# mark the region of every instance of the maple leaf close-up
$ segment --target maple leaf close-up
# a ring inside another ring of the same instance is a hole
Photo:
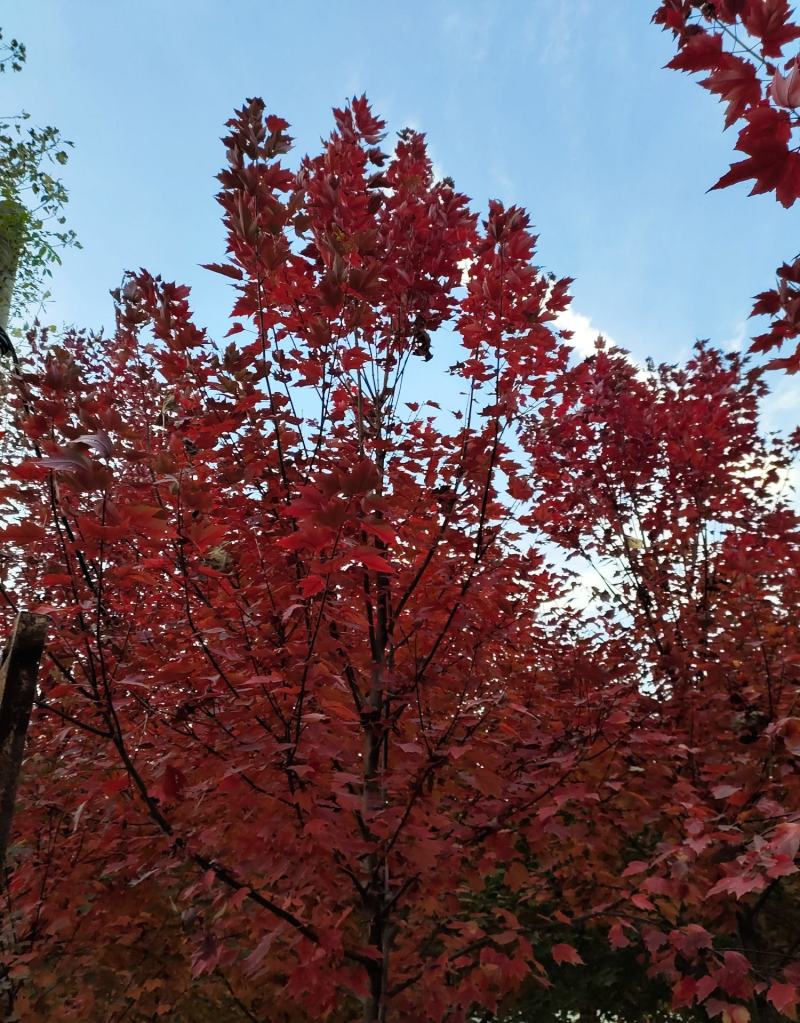
[[[657,133],[659,119],[680,139],[699,117],[708,143],[736,149],[736,162],[709,186],[696,171],[684,226],[723,192],[767,249],[764,263],[751,262],[746,228],[710,240],[719,262],[704,275],[743,279],[721,305],[744,303],[739,341],[694,340],[697,334],[638,349],[593,330],[572,303],[581,281],[553,272],[517,186],[499,168],[507,135],[535,132],[496,101],[474,124],[492,140],[463,174],[478,198],[463,193],[441,166],[458,166],[461,123],[440,145],[426,112],[396,122],[425,93],[396,94],[411,65],[391,70],[416,29],[407,15],[371,11],[385,53],[362,89],[328,87],[336,27],[307,13],[278,14],[309,47],[289,67],[281,104],[249,97],[223,106],[200,81],[182,92],[177,22],[136,50],[136,70],[174,76],[155,116],[170,121],[160,153],[154,136],[133,128],[125,158],[91,133],[106,84],[118,115],[111,18],[92,27],[97,66],[75,70],[72,103],[87,112],[68,180],[79,233],[60,233],[67,192],[51,167],[55,128],[27,148],[18,116],[0,126],[0,167],[17,168],[0,202],[0,1016],[9,1022],[533,1023],[533,1021],[795,1021],[800,1006],[800,518],[796,373],[800,370],[800,258],[760,229],[760,216],[784,224],[800,196],[800,20],[786,0],[667,1],[619,21],[663,81],[665,109],[641,130]],[[518,30],[537,54],[543,83],[561,78],[563,118],[569,110],[582,36],[551,4]],[[498,26],[492,6],[440,10],[442,31],[487,87],[502,65],[481,40],[514,37],[514,18]],[[49,61],[34,65],[41,82],[53,79],[64,42],[78,38],[55,6],[48,29],[20,16]],[[270,48],[287,42],[265,17],[250,27],[242,9],[232,27],[260,47],[256,88],[273,91]],[[166,210],[191,212],[216,173],[217,214],[197,204],[214,230],[199,242],[193,212],[152,216],[143,197],[166,194]],[[235,75],[226,38],[236,4],[217,24],[205,11],[202,43]],[[694,93],[671,121],[669,90],[694,75],[722,103],[722,116]],[[598,196],[573,193],[562,231],[591,232]],[[211,110],[222,144],[196,144],[188,108]],[[632,274],[663,242],[647,232],[626,235]],[[707,325],[703,279],[684,272],[698,333]],[[27,48],[0,35],[0,68],[21,71]],[[635,306],[637,285],[618,265],[615,304]],[[289,123],[294,91],[314,98],[307,124]],[[582,277],[609,257],[593,239],[585,267],[575,244]],[[92,273],[69,270],[78,234]],[[130,125],[155,114],[128,94]],[[651,304],[672,269],[652,270]],[[613,46],[602,46],[603,76],[614,76]],[[108,294],[110,313],[99,314],[86,296]],[[677,277],[669,277],[667,303],[680,304]]]

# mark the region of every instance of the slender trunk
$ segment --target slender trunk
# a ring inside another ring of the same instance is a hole
[[[366,824],[369,829],[369,814],[384,808],[386,797],[384,779],[387,714],[386,669],[386,655],[389,637],[390,582],[386,574],[378,572],[376,580],[376,601],[372,657],[373,663],[369,695],[364,708],[363,801]],[[370,992],[364,1003],[363,1023],[386,1023],[386,993],[388,985],[388,967],[391,938],[387,909],[390,895],[389,867],[377,849],[366,859],[367,889],[365,901],[369,944],[380,952],[381,956],[368,971]],[[379,446],[376,461],[379,476],[378,493],[383,493],[384,455]],[[377,438],[382,436],[383,426],[380,409],[373,424]],[[380,548],[384,546],[378,539],[375,544]]]
[[[763,943],[759,938],[756,923],[756,913],[747,910],[743,910],[738,913],[738,926],[741,943],[748,959],[752,962],[758,962],[762,959],[764,950]],[[782,1013],[778,1012],[763,994],[754,994],[750,1004],[752,1023],[778,1023],[785,1018]],[[762,900],[757,903],[758,909],[762,909],[767,896],[762,896]]]
[[[368,944],[380,951],[382,957],[369,970],[370,993],[365,1001],[363,1019],[364,1023],[384,1023],[386,1016],[385,998],[389,948],[387,922],[385,910],[388,899],[388,865],[380,863],[380,854],[374,851],[367,859],[366,867],[368,880],[366,902],[368,922]],[[384,739],[385,674],[382,658],[385,633],[381,628],[379,615],[378,636],[381,661],[373,665],[372,680],[365,716],[364,757],[364,785],[363,804],[368,828],[370,813],[384,807],[385,795],[381,769],[381,756]]]

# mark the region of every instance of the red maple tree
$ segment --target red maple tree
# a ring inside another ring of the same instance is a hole
[[[608,934],[614,947],[625,948],[635,935],[648,949],[651,973],[672,983],[674,1011],[702,1004],[710,1016],[737,1023],[784,1008],[792,1018],[800,974],[796,951],[798,901],[796,856],[800,845],[797,732],[798,636],[796,616],[800,551],[797,514],[783,501],[795,452],[776,437],[766,443],[758,434],[758,406],[766,385],[750,380],[740,359],[700,345],[685,367],[638,368],[624,353],[603,351],[565,374],[563,403],[558,412],[528,435],[538,496],[532,518],[555,542],[592,564],[596,577],[595,613],[584,612],[584,622],[615,654],[612,678],[629,678],[636,696],[612,715],[616,757],[603,768],[599,805],[590,820],[598,841],[588,842],[584,871],[593,856],[602,858],[586,908],[599,906],[598,877],[604,880],[609,909],[622,909]],[[580,872],[566,889],[579,890]]]
[[[252,99],[230,120],[220,198],[228,234],[228,260],[209,268],[230,278],[237,294],[226,348],[193,323],[186,290],[140,271],[119,289],[114,337],[32,338],[34,360],[15,381],[14,416],[30,448],[4,485],[4,614],[24,604],[52,615],[53,631],[25,772],[3,942],[8,1009],[24,1019],[154,1018],[176,1012],[188,980],[172,962],[185,953],[197,980],[215,978],[246,1017],[457,1021],[492,1013],[530,977],[546,987],[559,966],[579,965],[585,935],[600,934],[615,948],[640,945],[642,965],[672,988],[675,1010],[700,1004],[727,1023],[744,1023],[753,1005],[792,1014],[800,977],[791,935],[765,926],[778,895],[790,900],[800,833],[797,811],[798,519],[773,490],[793,452],[760,439],[756,408],[766,388],[736,359],[702,347],[686,367],[645,370],[605,347],[576,367],[554,319],[567,303],[567,285],[537,268],[527,214],[492,202],[482,224],[449,181],[435,181],[422,135],[404,130],[390,155],[381,150],[384,126],[360,98],[341,111],[320,154],[289,169],[287,124]],[[568,596],[575,574],[546,564],[554,543],[605,578],[590,609],[576,610]],[[447,374],[461,396],[459,408],[440,409],[434,371]]]
[[[29,502],[24,522],[7,525],[3,539],[23,552],[13,570],[15,599],[45,605],[54,619],[51,665],[31,743],[50,773],[36,804],[44,814],[53,773],[69,775],[65,812],[75,826],[57,842],[57,862],[93,863],[94,884],[173,874],[188,863],[199,869],[180,898],[211,891],[195,971],[238,964],[250,975],[267,969],[307,1011],[323,1016],[348,995],[364,1000],[364,1019],[441,1017],[495,1002],[536,960],[512,912],[488,906],[477,915],[470,902],[489,876],[516,860],[514,828],[587,757],[599,710],[586,706],[583,726],[566,743],[549,673],[538,664],[536,607],[554,594],[540,555],[520,549],[509,529],[504,479],[516,480],[508,449],[523,408],[552,401],[553,380],[566,364],[567,350],[547,324],[566,303],[566,282],[550,282],[531,262],[534,241],[523,211],[492,205],[483,228],[450,183],[435,182],[421,135],[404,131],[391,157],[378,148],[384,128],[362,99],[335,113],[336,129],[320,155],[290,172],[279,159],[290,145],[286,124],[254,99],[230,121],[222,193],[230,260],[215,269],[237,282],[233,329],[244,342],[219,351],[191,319],[187,291],[142,273],[128,279],[118,296],[118,329],[112,341],[73,335],[45,352],[43,373],[25,376],[17,411],[38,455],[14,468],[6,497]],[[465,400],[450,429],[440,426],[434,401],[404,402],[403,381],[426,365],[433,344],[448,344]],[[41,933],[43,916],[76,914],[86,902],[85,880],[42,894],[36,856],[14,874],[12,894]],[[459,333],[439,341],[444,322]],[[22,817],[35,830],[36,809]]]

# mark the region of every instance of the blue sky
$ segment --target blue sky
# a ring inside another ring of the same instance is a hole
[[[578,0],[405,0],[400,4],[310,0],[281,3],[264,0],[140,0],[135,4],[94,0],[12,0],[3,6],[3,32],[26,41],[30,57],[23,73],[3,78],[3,114],[26,108],[38,123],[55,123],[76,146],[64,176],[71,193],[69,217],[85,248],[68,254],[53,283],[49,321],[95,327],[111,322],[110,291],[125,269],[142,267],[192,285],[198,320],[221,334],[231,299],[223,279],[198,268],[224,254],[214,178],[224,156],[219,140],[226,117],[247,96],[262,95],[271,109],[291,121],[299,154],[314,148],[331,127],[330,108],[365,90],[394,131],[409,124],[427,133],[435,163],[483,208],[490,196],[527,206],[540,235],[539,261],[558,274],[574,275],[574,310],[639,358],[680,359],[699,336],[725,345],[743,337],[752,294],[771,285],[775,265],[797,252],[798,216],[767,197],[748,198],[746,187],[705,194],[731,160],[732,133],[722,134],[722,108],[687,77],[661,69],[672,53],[671,40],[648,22],[654,2]]]

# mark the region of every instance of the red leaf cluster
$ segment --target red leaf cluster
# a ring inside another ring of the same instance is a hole
[[[679,50],[667,67],[694,73],[708,73],[700,84],[727,104],[725,126],[740,125],[735,148],[746,156],[732,165],[712,188],[722,188],[746,181],[753,181],[750,195],[774,192],[778,201],[789,209],[800,196],[800,52],[787,55],[786,50],[800,38],[800,22],[786,0],[721,0],[700,3],[693,0],[663,0],[652,19],[673,33]],[[791,312],[753,343],[752,352],[764,352],[794,338]],[[768,363],[767,369],[783,368],[793,373],[800,369],[800,345],[792,353]],[[783,266],[779,273],[779,290],[795,283],[791,277],[792,267]],[[759,295],[761,312],[774,303]]]

